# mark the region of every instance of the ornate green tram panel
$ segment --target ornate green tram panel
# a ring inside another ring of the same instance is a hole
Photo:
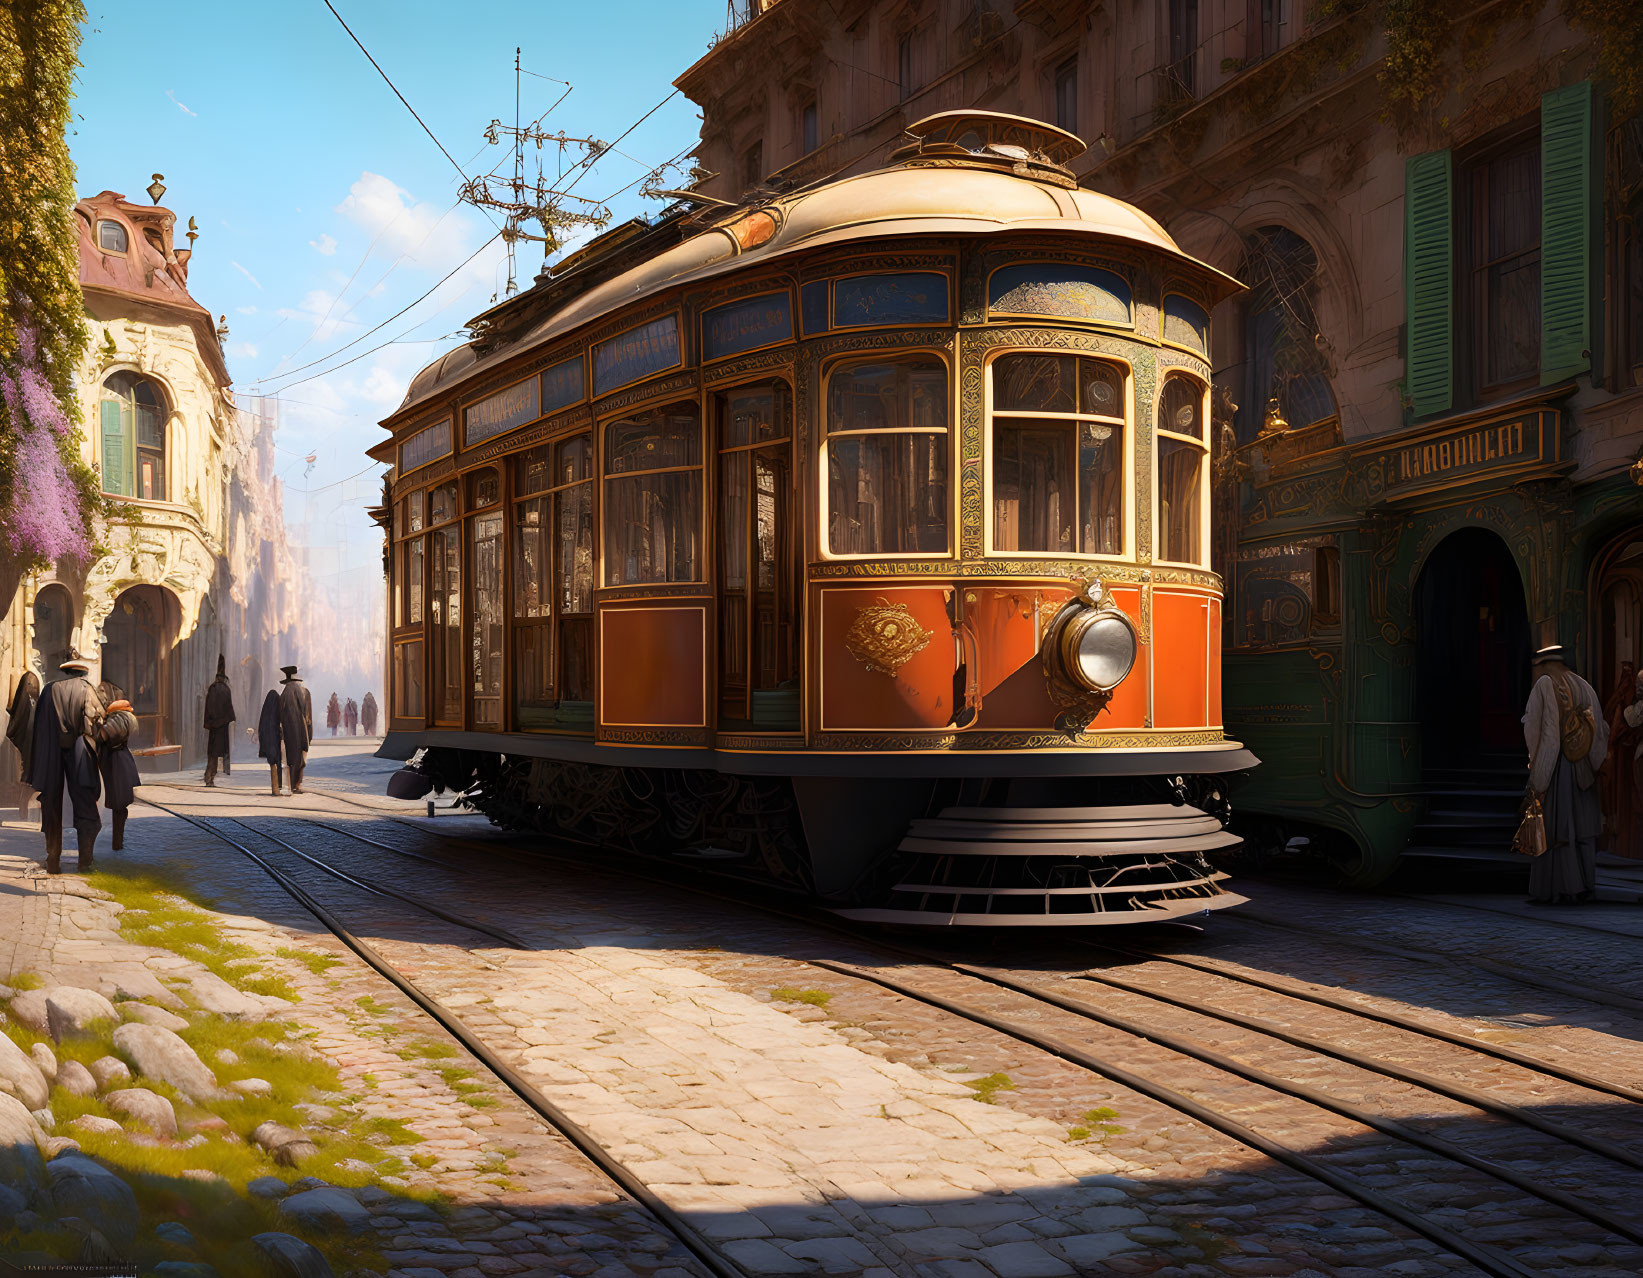
[[[956,924],[1058,925],[1171,917],[1236,902],[1204,855],[1238,841],[1222,828],[1219,778],[1256,762],[1220,725],[1221,580],[1211,569],[1208,310],[1239,286],[1183,252],[1143,213],[1077,186],[1066,166],[1083,145],[1057,128],[1013,117],[958,111],[920,122],[887,168],[725,208],[686,209],[611,232],[475,323],[476,339],[419,373],[374,455],[391,462],[391,757],[410,757],[501,823],[701,862],[819,896],[856,917]]]

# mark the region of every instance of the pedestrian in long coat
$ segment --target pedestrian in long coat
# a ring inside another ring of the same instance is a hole
[[[129,739],[139,726],[129,700],[117,699],[108,706],[106,715],[97,730],[97,760],[105,805],[112,813],[112,850],[123,850],[123,837],[128,811],[135,799],[135,789],[139,781],[138,769],[129,747]]]
[[[30,774],[26,779],[41,795],[42,826],[47,852],[46,869],[49,874],[61,873],[63,791],[66,785],[72,805],[80,871],[89,870],[93,865],[95,841],[102,824],[96,805],[101,790],[92,738],[103,716],[103,706],[87,676],[90,664],[71,650],[69,658],[60,667],[64,677],[46,685],[37,704]]]
[[[338,695],[334,692],[330,697],[326,712],[326,723],[332,737],[337,736],[337,731],[342,722],[342,710]]]
[[[378,716],[378,708],[373,694],[368,691],[365,695],[361,707],[361,721],[364,732],[368,736],[375,736]]]
[[[282,739],[280,727],[280,693],[272,689],[266,695],[259,719],[258,732],[259,755],[270,764],[272,794],[277,797],[281,794],[282,770]]]
[[[33,744],[34,719],[41,686],[38,676],[31,669],[22,675],[9,705],[6,738],[17,749],[21,761],[19,779],[25,778],[29,775]]]
[[[350,697],[346,703],[343,713],[344,723],[347,733],[350,737],[357,735],[357,731],[359,719],[359,712],[357,703]]]
[[[231,732],[230,727],[236,720],[231,688],[225,669],[225,656],[219,653],[216,675],[206,691],[202,725],[207,733],[207,757],[204,780],[205,785],[214,789],[219,760],[225,775],[230,775]]]
[[[1606,758],[1609,729],[1596,692],[1566,664],[1565,651],[1559,644],[1538,650],[1534,658],[1535,682],[1522,720],[1530,762],[1530,787],[1542,800],[1547,850],[1533,860],[1530,871],[1530,900],[1539,903],[1570,903],[1592,899],[1596,886],[1596,842],[1603,822],[1595,776]],[[1570,756],[1577,734],[1584,749],[1578,758]]]
[[[306,755],[313,738],[313,723],[310,693],[297,674],[297,666],[281,667],[286,677],[282,682],[279,703],[279,717],[280,731],[293,794],[303,793],[301,785]]]

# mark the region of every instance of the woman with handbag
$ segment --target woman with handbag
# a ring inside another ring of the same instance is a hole
[[[1596,692],[1567,665],[1564,648],[1555,644],[1538,650],[1534,657],[1535,680],[1522,721],[1530,760],[1529,800],[1538,800],[1544,825],[1544,854],[1535,857],[1530,872],[1530,902],[1546,904],[1573,903],[1592,899],[1596,888],[1596,843],[1603,822],[1596,776],[1607,753],[1609,729]],[[1525,828],[1533,825],[1533,803],[1526,801]],[[1520,847],[1526,835],[1520,830]]]

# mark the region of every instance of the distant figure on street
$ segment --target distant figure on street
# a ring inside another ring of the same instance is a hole
[[[342,720],[342,711],[338,696],[335,692],[330,697],[326,712],[326,723],[330,731],[331,736],[335,737]]]
[[[20,677],[9,706],[6,738],[18,751],[21,761],[19,780],[28,777],[33,745],[33,727],[41,686],[38,676],[30,669]]]
[[[30,775],[25,779],[40,793],[47,855],[46,866],[48,874],[61,874],[63,790],[66,784],[72,805],[80,872],[93,867],[95,841],[102,825],[97,809],[100,785],[93,742],[95,732],[103,717],[102,704],[88,678],[89,663],[72,650],[60,667],[63,677],[45,686],[37,706]]]
[[[259,756],[268,761],[271,773],[271,788],[273,796],[281,795],[282,775],[282,740],[280,726],[280,692],[271,689],[266,695],[261,712],[257,731],[259,750]]]
[[[130,735],[137,730],[138,721],[128,700],[116,699],[106,709],[106,715],[97,730],[97,764],[102,783],[105,806],[112,812],[112,850],[123,850],[123,836],[129,809],[135,798],[135,788],[139,782],[138,768],[128,746]]]
[[[225,657],[220,653],[215,678],[206,690],[203,719],[203,724],[208,736],[204,784],[214,789],[219,760],[225,775],[230,775],[231,732],[229,727],[236,720],[230,683],[225,671]]]
[[[356,736],[359,722],[359,711],[357,703],[350,697],[346,702],[343,714],[345,728],[348,736]]]
[[[1637,710],[1640,687],[1635,662],[1622,662],[1608,708],[1609,732],[1608,765],[1601,775],[1604,815],[1613,837],[1609,850],[1616,855],[1643,859],[1643,798],[1634,775],[1634,761],[1643,749],[1643,713]]]
[[[298,676],[296,666],[281,667],[286,677],[283,681],[279,701],[279,722],[286,763],[289,770],[292,794],[302,794],[302,781],[306,753],[313,739],[313,724],[310,692]]]
[[[361,721],[364,732],[368,737],[374,737],[376,733],[378,714],[377,704],[372,693],[368,691],[365,695],[361,707]]]
[[[1568,666],[1563,646],[1554,644],[1537,651],[1533,659],[1535,680],[1522,721],[1530,760],[1530,787],[1543,804],[1547,850],[1531,863],[1529,900],[1539,903],[1571,903],[1592,899],[1596,885],[1596,841],[1603,821],[1595,777],[1607,753],[1609,729],[1596,692]]]

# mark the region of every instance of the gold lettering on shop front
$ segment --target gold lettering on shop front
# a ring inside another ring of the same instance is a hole
[[[1438,440],[1404,448],[1399,451],[1396,473],[1398,483],[1408,483],[1462,469],[1523,457],[1526,450],[1525,419],[1519,419],[1472,430],[1451,439]]]

